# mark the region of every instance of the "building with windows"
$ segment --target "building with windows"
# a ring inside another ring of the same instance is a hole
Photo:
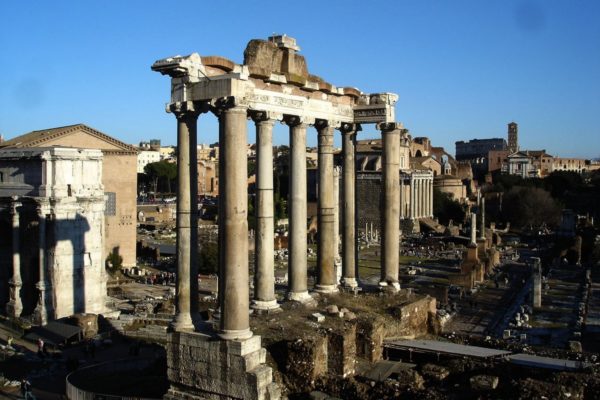
[[[160,151],[140,149],[137,155],[137,173],[144,173],[144,167],[149,164],[161,161]]]
[[[110,253],[118,253],[123,259],[123,266],[136,266],[136,235],[137,149],[97,130],[82,124],[33,131],[0,143],[0,149],[19,149],[56,146],[63,147],[94,149],[101,150],[103,157],[103,171],[102,182],[104,189],[106,202],[104,224],[104,240],[103,259],[107,258]]]

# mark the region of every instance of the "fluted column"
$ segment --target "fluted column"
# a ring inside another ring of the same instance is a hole
[[[273,193],[273,158],[272,133],[275,120],[268,112],[255,112],[250,115],[256,124],[257,159],[256,190],[256,204],[255,208],[256,216],[255,251],[255,275],[254,296],[252,307],[258,310],[273,310],[279,308],[275,295],[274,262],[274,216]]]
[[[10,211],[12,223],[12,276],[9,281],[10,299],[6,306],[7,313],[10,317],[17,318],[20,316],[23,309],[22,301],[20,293],[22,285],[21,273],[20,250],[20,232],[19,213],[17,209],[21,204],[17,202],[15,197],[12,202],[10,207]]]
[[[334,200],[333,179],[334,175],[333,166],[333,141],[334,127],[330,121],[318,120],[315,125],[318,132],[318,180],[319,184],[317,209],[318,217],[317,282],[315,288],[316,292],[329,293],[337,291],[337,285],[335,271],[335,257]]]
[[[220,277],[221,289],[219,300],[221,312],[219,336],[224,339],[245,339],[252,336],[249,324],[249,295],[247,197],[247,107],[237,103],[235,98],[229,97],[218,102],[216,107],[221,110],[219,119],[221,136],[219,162],[221,166],[219,197],[219,241]]]
[[[342,280],[345,287],[352,288],[358,286],[356,274],[356,261],[357,257],[355,236],[356,232],[355,189],[355,144],[356,132],[360,130],[360,125],[352,124],[344,124],[341,126],[342,140],[343,166],[342,187],[342,243],[343,265]]]
[[[34,311],[34,319],[36,324],[45,326],[52,317],[53,306],[50,294],[51,288],[51,284],[48,279],[47,272],[46,258],[47,252],[46,245],[47,247],[46,235],[47,237],[46,226],[47,215],[48,213],[47,204],[41,203],[37,206],[38,220],[38,260],[39,280],[36,285],[39,293],[38,303]]]
[[[289,202],[288,267],[288,291],[287,296],[289,300],[304,302],[312,299],[307,290],[307,184],[306,161],[306,131],[309,121],[293,116],[287,117],[283,120],[290,126],[290,157]]]
[[[433,204],[434,196],[433,183],[433,179],[430,180],[429,191],[430,195],[429,204],[429,216],[433,218]]]
[[[416,193],[417,199],[416,203],[417,209],[416,215],[418,219],[422,217],[422,207],[423,195],[422,188],[423,190],[422,183],[422,179],[419,177],[416,182]]]
[[[397,291],[400,287],[398,279],[399,275],[399,199],[400,195],[399,166],[400,137],[402,126],[397,123],[382,123],[377,126],[382,131],[383,141],[383,196],[384,200],[381,225],[383,230],[382,235],[381,280],[380,285],[388,287]]]
[[[400,207],[399,211],[400,215],[400,219],[402,219],[404,217],[404,213],[405,205],[404,206],[405,199],[404,186],[403,182],[402,173],[400,173]]]
[[[200,112],[195,104],[191,102],[173,103],[169,108],[177,119],[177,162],[178,176],[176,213],[177,217],[176,236],[177,271],[176,304],[176,313],[173,325],[174,330],[194,330],[192,316],[197,300],[198,293],[197,286],[197,268],[194,273],[194,262],[197,258],[197,196],[192,197],[197,191],[197,175],[192,172],[197,171],[196,152],[197,119]]]
[[[410,203],[409,210],[410,208],[410,213],[409,217],[412,219],[416,218],[415,217],[415,204],[416,200],[415,191],[415,181],[414,174],[411,174],[410,185]]]

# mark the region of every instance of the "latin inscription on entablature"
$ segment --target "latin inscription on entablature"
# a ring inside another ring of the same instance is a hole
[[[353,122],[354,114],[352,107],[348,105],[333,104],[332,102],[290,95],[283,95],[280,93],[270,93],[260,90],[247,91],[244,96],[246,101],[250,104],[252,108],[259,110],[272,111],[286,114],[307,116],[308,117],[345,122]]]
[[[298,99],[288,98],[280,96],[272,95],[257,93],[247,93],[245,97],[249,102],[253,102],[267,104],[277,106],[295,108],[299,109],[305,107],[305,102]]]
[[[354,108],[354,121],[357,123],[371,123],[390,122],[394,122],[394,116],[393,107],[391,106],[379,107],[368,106],[364,107],[358,107]]]

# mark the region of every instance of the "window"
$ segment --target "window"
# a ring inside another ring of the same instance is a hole
[[[105,216],[115,216],[116,214],[116,193],[114,192],[106,192],[106,197],[105,212]]]

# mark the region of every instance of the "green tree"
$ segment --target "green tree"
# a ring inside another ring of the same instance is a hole
[[[206,242],[202,244],[199,254],[198,260],[198,264],[199,272],[203,274],[209,274],[218,273],[218,245],[213,242]]]
[[[155,194],[158,190],[158,186],[159,180],[163,180],[166,184],[167,188],[167,192],[171,193],[171,181],[177,177],[177,165],[164,160],[161,161],[147,164],[144,168],[144,172],[152,183]]]
[[[463,221],[465,217],[465,209],[460,203],[452,198],[449,194],[442,192],[437,188],[434,188],[433,205],[434,216],[437,217],[440,223],[446,225],[452,220],[457,223]]]
[[[551,226],[556,226],[560,220],[561,208],[557,201],[553,198],[549,192],[540,188],[515,186],[503,196],[502,207],[502,215],[506,221],[510,222],[511,226],[520,227],[525,227],[529,226],[538,227],[544,224]]]

